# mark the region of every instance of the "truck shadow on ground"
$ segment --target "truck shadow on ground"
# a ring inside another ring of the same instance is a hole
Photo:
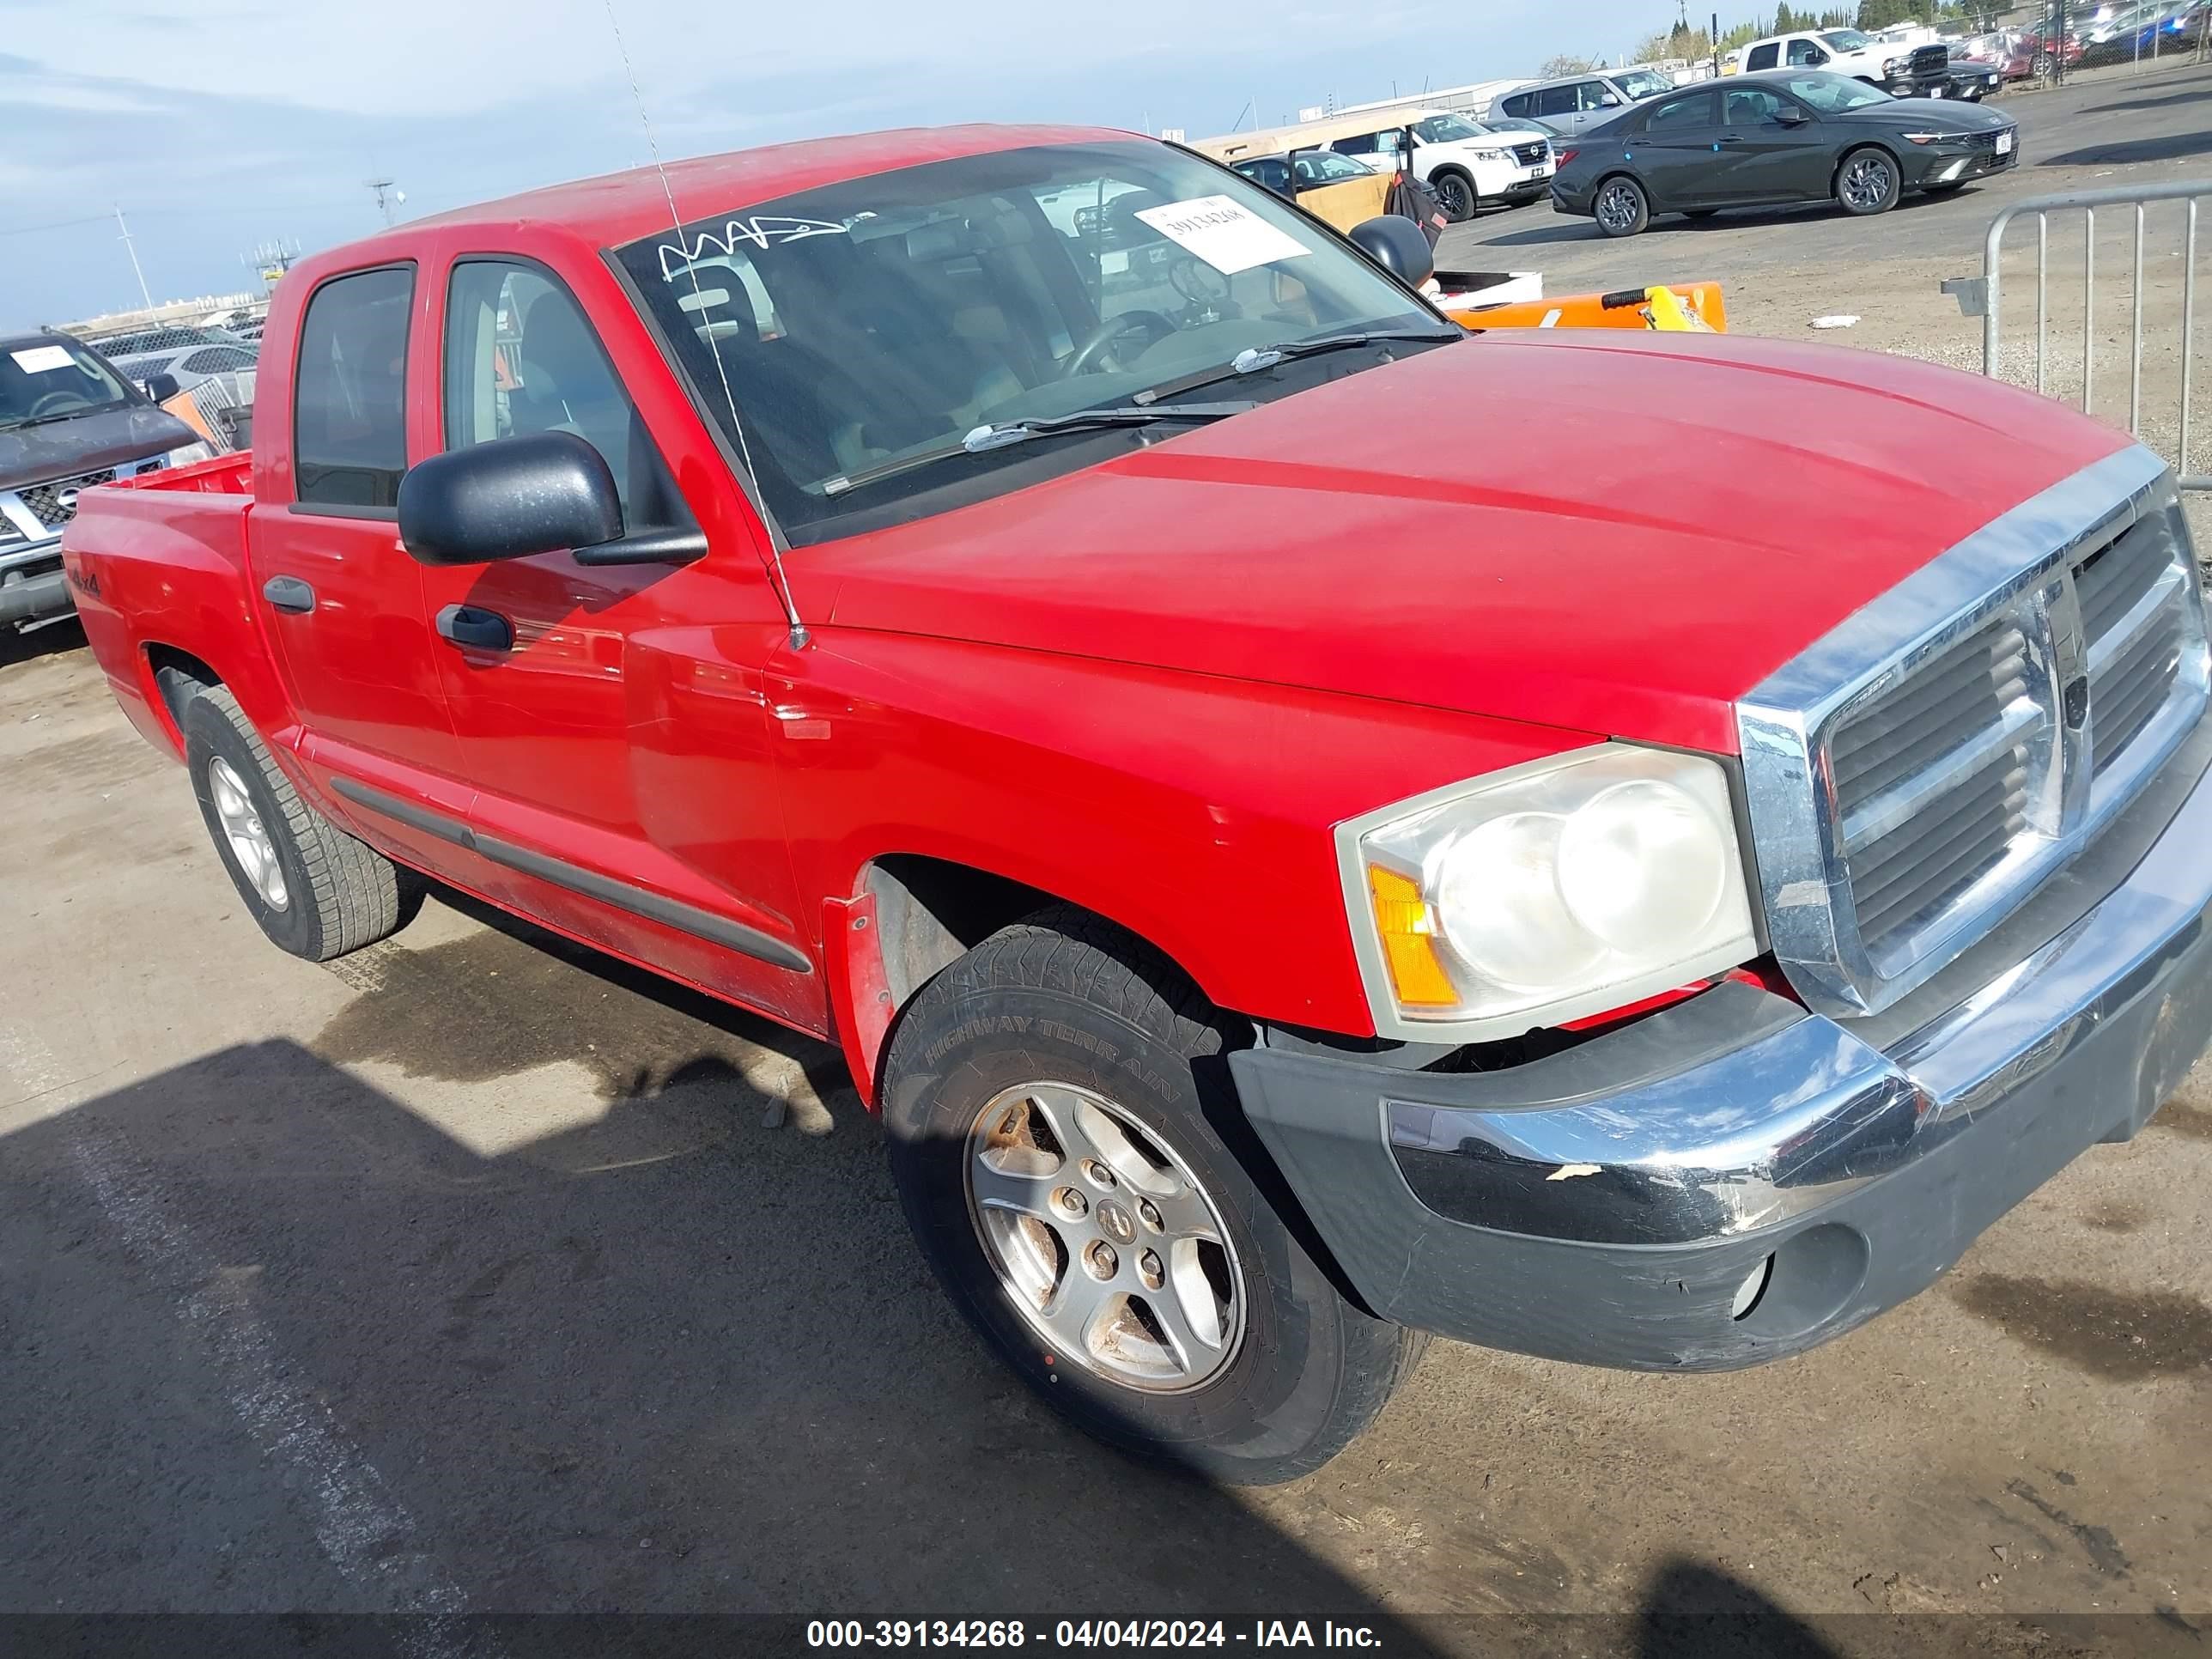
[[[0,1468],[0,1522],[11,1542],[0,1608],[143,1607],[183,1614],[287,1605],[318,1617],[73,1626],[103,1651],[381,1652],[421,1647],[422,1629],[360,1615],[438,1608],[443,1652],[734,1652],[797,1633],[714,1623],[738,1612],[841,1617],[1216,1618],[1364,1626],[1392,1653],[1474,1651],[1825,1655],[1795,1619],[1726,1575],[1689,1563],[1667,1568],[1638,1609],[1604,1618],[1403,1619],[1230,1493],[1119,1457],[1066,1429],[983,1355],[928,1280],[906,1237],[871,1125],[845,1121],[820,1139],[761,1129],[762,1095],[733,1073],[711,1079],[732,1133],[702,1139],[696,1077],[621,1098],[600,1118],[487,1158],[304,1047],[282,1041],[234,1047],[111,1092],[9,1136],[0,1170],[0,1323],[10,1342],[10,1412],[42,1431],[9,1436]]]
[[[356,1607],[406,1587],[383,1563],[465,1588],[471,1610],[764,1612],[842,1617],[1282,1617],[1367,1625],[1395,1651],[1429,1650],[1359,1589],[1222,1491],[1119,1457],[1068,1430],[980,1350],[931,1281],[907,1237],[872,1121],[851,1115],[813,1138],[763,1127],[767,1094],[702,1060],[621,1096],[587,1120],[488,1157],[397,1100],[290,1041],[226,1048],[7,1136],[0,1194],[18,1230],[36,1218],[43,1252],[0,1247],[0,1322],[9,1334],[11,1411],[42,1425],[0,1457],[0,1519],[11,1542],[0,1607],[222,1607],[257,1573],[313,1608],[319,1589]],[[242,1559],[235,1540],[273,1505],[294,1560]],[[331,1498],[373,1485],[374,1503]]]
[[[85,647],[86,641],[81,624],[73,617],[47,623],[25,633],[9,627],[0,629],[0,669],[46,658],[64,654]]]

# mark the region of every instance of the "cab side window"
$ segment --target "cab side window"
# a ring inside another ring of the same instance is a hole
[[[395,514],[399,481],[405,469],[405,361],[415,275],[412,267],[390,267],[342,276],[321,284],[310,299],[302,324],[295,400],[295,493],[299,504],[386,516]]]
[[[1828,54],[1817,44],[1808,38],[1791,40],[1789,45],[1787,62],[1791,66],[1816,66],[1828,62]]]
[[[690,518],[594,331],[567,289],[537,267],[508,261],[472,260],[456,265],[449,286],[444,357],[444,421],[447,447],[453,450],[503,438],[560,431],[583,437],[605,459],[622,501],[626,531],[690,526]]]

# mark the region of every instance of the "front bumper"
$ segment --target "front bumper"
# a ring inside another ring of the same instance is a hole
[[[1981,1231],[2093,1144],[2131,1138],[2212,1042],[2211,718],[2126,814],[2008,926],[1936,981],[1904,1026],[1826,1020],[1783,998],[1735,982],[1547,1059],[1489,1073],[1433,1073],[1279,1048],[1243,1051],[1230,1060],[1248,1114],[1351,1285],[1376,1315],[1465,1341],[1565,1360],[1637,1369],[1724,1370],[1778,1358],[1842,1334],[1926,1287]]]
[[[62,567],[61,538],[57,534],[40,542],[27,544],[20,541],[0,544],[0,627],[16,626],[46,621],[70,614],[75,606]]]

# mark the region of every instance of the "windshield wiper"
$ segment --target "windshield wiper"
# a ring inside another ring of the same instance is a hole
[[[1400,343],[1443,343],[1467,337],[1463,330],[1446,329],[1364,331],[1244,349],[1227,364],[1200,371],[1134,394],[1133,403],[1149,406],[1158,399],[1239,378],[1304,357],[1336,350]]]
[[[1156,409],[1127,406],[1108,406],[1080,410],[1063,416],[1028,418],[975,427],[960,439],[826,481],[822,487],[825,495],[834,496],[897,474],[964,455],[981,454],[1039,438],[1066,433],[1122,427],[1142,427],[1166,422],[1210,422],[1247,412],[1258,406],[1249,400]]]
[[[67,410],[0,424],[0,429],[17,430],[77,419],[89,414],[124,406],[121,403],[112,402],[107,404],[81,406]]]

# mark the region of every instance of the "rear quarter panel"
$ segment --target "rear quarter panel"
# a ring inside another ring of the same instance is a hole
[[[159,696],[148,654],[153,646],[171,646],[205,662],[232,690],[255,726],[275,743],[290,747],[292,719],[250,599],[243,541],[250,457],[240,453],[170,472],[150,474],[146,483],[100,488],[88,493],[64,538],[64,563],[89,645],[125,713],[149,740],[181,757],[181,738]]]

